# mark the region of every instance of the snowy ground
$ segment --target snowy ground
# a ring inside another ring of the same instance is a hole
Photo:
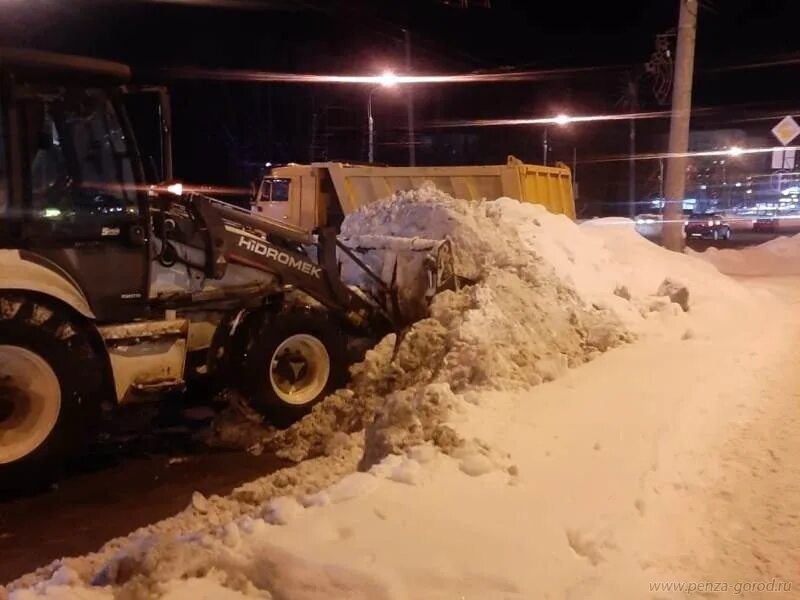
[[[777,597],[800,597],[800,439],[799,435],[800,373],[796,367],[800,322],[800,279],[759,254],[759,269],[784,274],[737,282],[710,265],[721,252],[692,256],[673,255],[639,237],[629,221],[601,219],[579,226],[534,207],[507,200],[470,206],[426,189],[356,216],[346,226],[352,236],[383,227],[382,234],[450,235],[460,252],[460,269],[479,280],[474,287],[436,298],[430,318],[413,327],[393,362],[388,339],[357,370],[350,390],[334,396],[282,440],[295,458],[315,457],[223,498],[197,498],[181,515],[111,543],[97,554],[53,564],[8,586],[12,598],[183,598],[368,599],[678,598],[686,595],[655,586],[674,583],[709,597],[764,597],[768,589],[795,587]]]
[[[701,257],[715,265],[721,272],[736,276],[763,276],[800,275],[800,233],[792,236],[778,237],[762,244],[737,251],[711,248],[702,253]]]

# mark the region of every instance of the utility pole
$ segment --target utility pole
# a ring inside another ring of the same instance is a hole
[[[665,202],[663,214],[662,243],[668,250],[682,251],[684,246],[682,209],[685,192],[685,184],[691,109],[691,100],[698,5],[698,0],[680,0],[680,10],[672,103],[667,169],[665,187]]]
[[[633,218],[636,212],[635,208],[636,204],[636,124],[635,115],[638,111],[638,80],[632,77],[628,82],[628,104],[630,112],[632,116],[629,122],[629,204],[628,209],[629,217]]]
[[[415,145],[415,125],[414,110],[413,87],[409,85],[406,88],[407,112],[408,146],[409,166],[416,166]],[[405,51],[405,61],[406,75],[410,75],[411,71],[411,53],[410,34],[408,29],[404,29]]]
[[[579,191],[577,181],[577,146],[573,146],[572,178],[573,196],[575,200],[579,200]]]
[[[372,107],[373,93],[378,88],[374,87],[370,89],[368,96],[367,112],[368,124],[368,164],[374,164],[374,121]]]

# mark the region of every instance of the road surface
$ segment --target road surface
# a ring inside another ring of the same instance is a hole
[[[210,451],[184,433],[140,439],[121,445],[117,443],[101,446],[67,473],[57,485],[47,490],[16,497],[0,498],[0,584],[6,583],[59,557],[85,554],[97,549],[110,539],[127,534],[137,528],[177,513],[188,505],[193,491],[197,490],[206,495],[228,493],[238,485],[275,471],[286,464],[272,455],[253,456],[243,451]]]

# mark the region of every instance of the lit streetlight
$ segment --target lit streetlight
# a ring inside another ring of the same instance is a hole
[[[561,113],[547,121],[545,125],[543,135],[543,165],[547,167],[548,161],[548,151],[549,147],[548,134],[548,124],[552,123],[558,125],[559,127],[563,127],[569,124],[572,120],[571,116]]]
[[[557,125],[563,126],[569,124],[571,121],[571,117],[565,114],[561,113],[556,116],[553,120]]]
[[[373,93],[380,88],[394,88],[400,81],[399,77],[394,73],[390,71],[386,71],[375,79],[378,84],[370,89],[368,97],[367,111],[368,121],[368,161],[371,165],[374,161],[374,122],[372,108]]]

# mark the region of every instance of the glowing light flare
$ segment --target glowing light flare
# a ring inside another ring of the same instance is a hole
[[[736,157],[741,155],[744,151],[741,147],[736,146],[732,146],[734,147],[729,148],[727,152],[729,156]]]
[[[217,70],[188,67],[164,69],[164,74],[175,78],[223,81],[263,82],[305,84],[341,84],[380,85],[435,84],[508,82],[552,79],[580,73],[614,69],[613,65],[604,67],[585,67],[569,69],[558,69],[527,71],[509,71],[476,73],[429,75],[404,75],[387,72],[377,75],[332,75],[275,72],[247,70]]]
[[[634,160],[651,160],[666,159],[678,157],[696,158],[705,157],[709,157],[730,156],[730,149],[723,150],[701,151],[681,153],[659,153],[639,154],[634,156]],[[799,150],[800,146],[770,146],[772,147],[742,148],[739,156],[743,155],[765,153],[771,153],[777,150]],[[610,157],[584,160],[583,163],[597,163],[621,161],[626,161],[630,160],[630,155],[621,155]],[[719,164],[725,164],[721,160]]]
[[[383,87],[388,88],[394,87],[399,83],[399,78],[394,72],[390,71],[386,71],[378,77],[378,84]]]
[[[560,126],[565,126],[571,122],[571,117],[563,113],[556,116],[553,120],[554,123]]]
[[[220,196],[250,196],[251,192],[250,188],[192,184],[183,183],[148,185],[127,184],[123,185],[104,182],[85,181],[81,184],[80,188],[95,191],[104,191],[110,194],[114,195],[122,191],[148,193],[168,193],[179,195],[197,193],[213,197]]]
[[[454,121],[444,121],[434,122],[429,126],[437,128],[470,127],[509,126],[532,125],[556,125],[563,126],[568,124],[594,122],[664,118],[670,115],[670,111],[655,111],[650,112],[598,115],[584,115],[572,116],[564,114],[560,114],[554,117],[541,117],[506,119],[493,119]]]

